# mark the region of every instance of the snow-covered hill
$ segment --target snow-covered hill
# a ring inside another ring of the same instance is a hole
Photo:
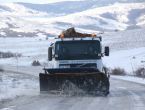
[[[93,30],[93,32],[104,31],[114,31],[115,29],[119,30],[136,29],[141,28],[145,26],[145,4],[144,0],[138,0],[140,1],[134,0],[61,0],[63,1],[56,2],[56,1],[49,3],[34,4],[30,3],[0,3],[0,30],[0,36],[7,36],[11,37],[11,35],[17,37],[18,35],[23,36],[37,36],[38,30],[45,34],[60,34],[61,31],[67,28],[71,27],[75,27],[80,30],[86,31],[90,30],[91,34]],[[28,35],[24,35],[24,31],[26,33],[31,33]],[[8,32],[11,31],[11,34]]]
[[[133,26],[137,28],[137,27],[142,26],[144,25],[143,20],[144,22],[142,15],[138,16],[137,17],[135,13],[134,16],[135,19],[132,18],[133,15],[130,15],[130,12],[132,12],[132,10],[143,10],[141,11],[145,10],[145,4],[139,3],[133,4],[135,3],[125,4],[121,4],[117,3],[115,4],[110,6],[102,7],[91,9],[85,11],[72,14],[67,15],[62,17],[50,18],[51,19],[46,19],[45,18],[46,22],[50,22],[54,23],[60,27],[65,25],[66,26],[68,25],[77,27],[85,29],[89,29],[97,31],[98,30],[102,30],[104,27],[104,30],[113,30],[115,29],[124,30]],[[136,19],[142,19],[137,21],[136,20]],[[143,22],[140,22],[141,21]]]
[[[20,4],[14,3],[0,3],[0,14],[2,15],[6,15],[21,16],[43,16],[47,14],[46,12],[42,12],[31,9],[24,6]]]
[[[86,10],[91,9],[98,7],[102,7],[112,5],[115,3],[140,3],[145,2],[144,0],[54,0],[54,1],[46,3],[38,4],[21,3],[17,3],[20,4],[31,9],[44,12],[57,14],[61,14],[65,13],[66,14],[70,14],[78,12],[81,12]]]

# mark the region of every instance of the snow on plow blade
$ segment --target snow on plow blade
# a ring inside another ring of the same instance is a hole
[[[96,92],[100,91],[106,93],[104,94],[108,94],[109,92],[109,78],[103,73],[102,73],[95,69],[91,68],[61,68],[49,69],[45,68],[45,73],[41,73],[39,74],[40,86],[40,91],[50,91],[48,92],[55,90],[63,90],[63,86],[66,81],[69,81],[79,88],[88,93],[92,92]]]

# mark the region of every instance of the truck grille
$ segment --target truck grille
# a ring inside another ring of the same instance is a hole
[[[65,68],[72,67],[88,67],[97,68],[97,64],[95,63],[92,63],[88,64],[60,64],[59,67],[67,67]]]

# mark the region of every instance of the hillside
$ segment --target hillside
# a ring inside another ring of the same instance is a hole
[[[103,39],[104,43],[103,41],[103,44],[107,45],[111,48],[111,52],[112,51],[128,50],[136,48],[145,47],[145,42],[144,44],[145,40],[145,28],[140,28],[142,29],[131,30],[121,31],[110,33],[103,34],[101,35]]]
[[[0,35],[2,37],[11,37],[16,36],[14,37],[23,36],[30,37],[35,36],[39,36],[36,34],[40,33],[47,36],[53,35],[53,36],[57,35],[63,30],[70,27],[74,27],[78,29],[79,30],[88,31],[92,33],[92,31],[97,33],[99,31],[111,32],[115,30],[115,29],[120,30],[138,29],[144,27],[145,25],[145,4],[144,0],[138,0],[140,1],[134,0],[101,0],[95,0],[91,1],[87,0],[69,1],[70,0],[66,1],[62,1],[49,3],[34,4],[30,3],[0,3],[0,20],[1,18]],[[77,5],[80,4],[82,5]]]

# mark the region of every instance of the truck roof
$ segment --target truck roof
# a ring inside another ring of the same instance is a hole
[[[73,41],[84,40],[95,40],[102,41],[102,38],[100,37],[82,37],[84,38],[80,37],[75,37],[77,38],[55,38],[55,41],[53,42],[60,41],[72,41],[75,40]]]

